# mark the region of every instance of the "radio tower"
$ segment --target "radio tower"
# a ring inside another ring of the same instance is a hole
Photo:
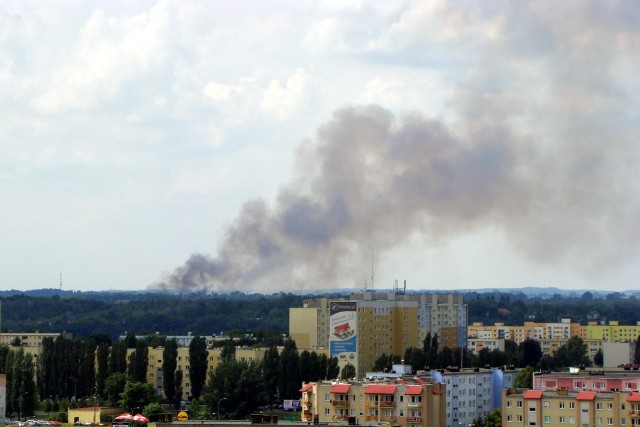
[[[63,286],[62,277],[62,273],[60,273],[59,280],[59,289],[62,290],[62,284]]]

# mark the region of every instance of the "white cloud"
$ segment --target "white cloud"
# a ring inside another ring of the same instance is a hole
[[[272,80],[264,92],[262,100],[262,107],[265,112],[279,120],[284,120],[288,118],[298,111],[304,104],[307,101],[308,87],[312,80],[312,77],[302,69],[298,68],[287,80],[284,87],[279,79]]]

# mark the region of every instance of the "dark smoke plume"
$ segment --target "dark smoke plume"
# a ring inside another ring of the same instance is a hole
[[[247,289],[257,284],[281,284],[286,287],[308,288],[318,283],[336,283],[339,277],[362,278],[362,271],[353,271],[354,260],[359,260],[373,248],[391,248],[417,232],[431,239],[440,239],[488,225],[504,227],[515,243],[529,255],[544,261],[547,257],[560,257],[570,248],[597,241],[612,232],[618,236],[626,224],[603,224],[604,229],[590,228],[599,215],[608,215],[606,204],[620,198],[615,194],[608,194],[611,178],[603,160],[593,159],[588,151],[572,161],[596,162],[574,170],[578,166],[533,151],[527,139],[520,139],[501,127],[482,127],[462,136],[455,135],[440,121],[430,120],[415,114],[399,120],[387,110],[377,106],[343,108],[335,113],[333,119],[319,129],[315,141],[306,143],[298,153],[299,179],[279,192],[274,207],[262,199],[246,203],[232,227],[228,229],[216,258],[196,254],[171,274],[164,286],[181,291]]]
[[[638,88],[624,86],[637,59],[638,28],[630,18],[638,10],[634,2],[607,3],[595,2],[583,6],[579,3],[549,11],[545,3],[534,3],[526,10],[510,2],[502,5],[499,34],[478,47],[462,82],[458,82],[449,106],[457,117],[448,121],[428,118],[418,113],[398,116],[379,106],[349,106],[336,111],[332,119],[319,128],[315,137],[301,146],[296,158],[297,178],[279,192],[274,203],[258,200],[247,202],[231,227],[227,230],[215,257],[197,254],[168,276],[161,286],[187,291],[268,288],[275,289],[329,287],[338,283],[359,284],[364,275],[359,266],[373,248],[379,253],[419,236],[427,245],[486,228],[498,229],[521,257],[544,264],[565,265],[589,277],[638,258],[639,218]],[[464,8],[456,16],[465,17]]]

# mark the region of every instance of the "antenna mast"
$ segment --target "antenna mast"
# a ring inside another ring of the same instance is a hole
[[[59,289],[62,290],[63,281],[62,280],[62,273],[60,273],[59,278]]]

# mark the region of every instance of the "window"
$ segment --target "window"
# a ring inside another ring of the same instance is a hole
[[[522,415],[517,415],[517,422],[522,422],[523,418]]]
[[[330,408],[325,408],[325,415],[330,415]]]
[[[607,425],[613,425],[613,419],[612,417],[608,417],[607,420]]]
[[[520,400],[517,401],[517,406],[518,408],[522,408],[523,404],[524,403]]]
[[[509,401],[507,401],[507,407],[510,408],[512,407],[512,403],[509,399]]]
[[[612,410],[613,408],[613,404],[611,403],[607,403],[607,410]]]
[[[512,422],[512,415],[507,415],[507,422]]]
[[[534,407],[530,407],[528,408],[529,412],[535,412],[536,410],[536,408]]]
[[[565,403],[566,402],[563,401],[559,402],[559,407],[560,409],[564,409],[565,407]]]
[[[565,422],[565,418],[564,416],[560,416],[559,419],[559,423],[564,424]]]
[[[543,423],[547,424],[551,423],[551,416],[544,416],[543,419]]]
[[[569,409],[575,409],[575,402],[569,402]]]
[[[323,400],[327,401],[330,401],[330,394],[325,394],[325,399]]]
[[[602,406],[602,402],[597,402],[596,405],[596,409],[598,410],[602,410],[603,404]]]
[[[545,401],[544,400],[543,405],[545,408],[549,408],[550,407],[550,403],[549,401]]]

